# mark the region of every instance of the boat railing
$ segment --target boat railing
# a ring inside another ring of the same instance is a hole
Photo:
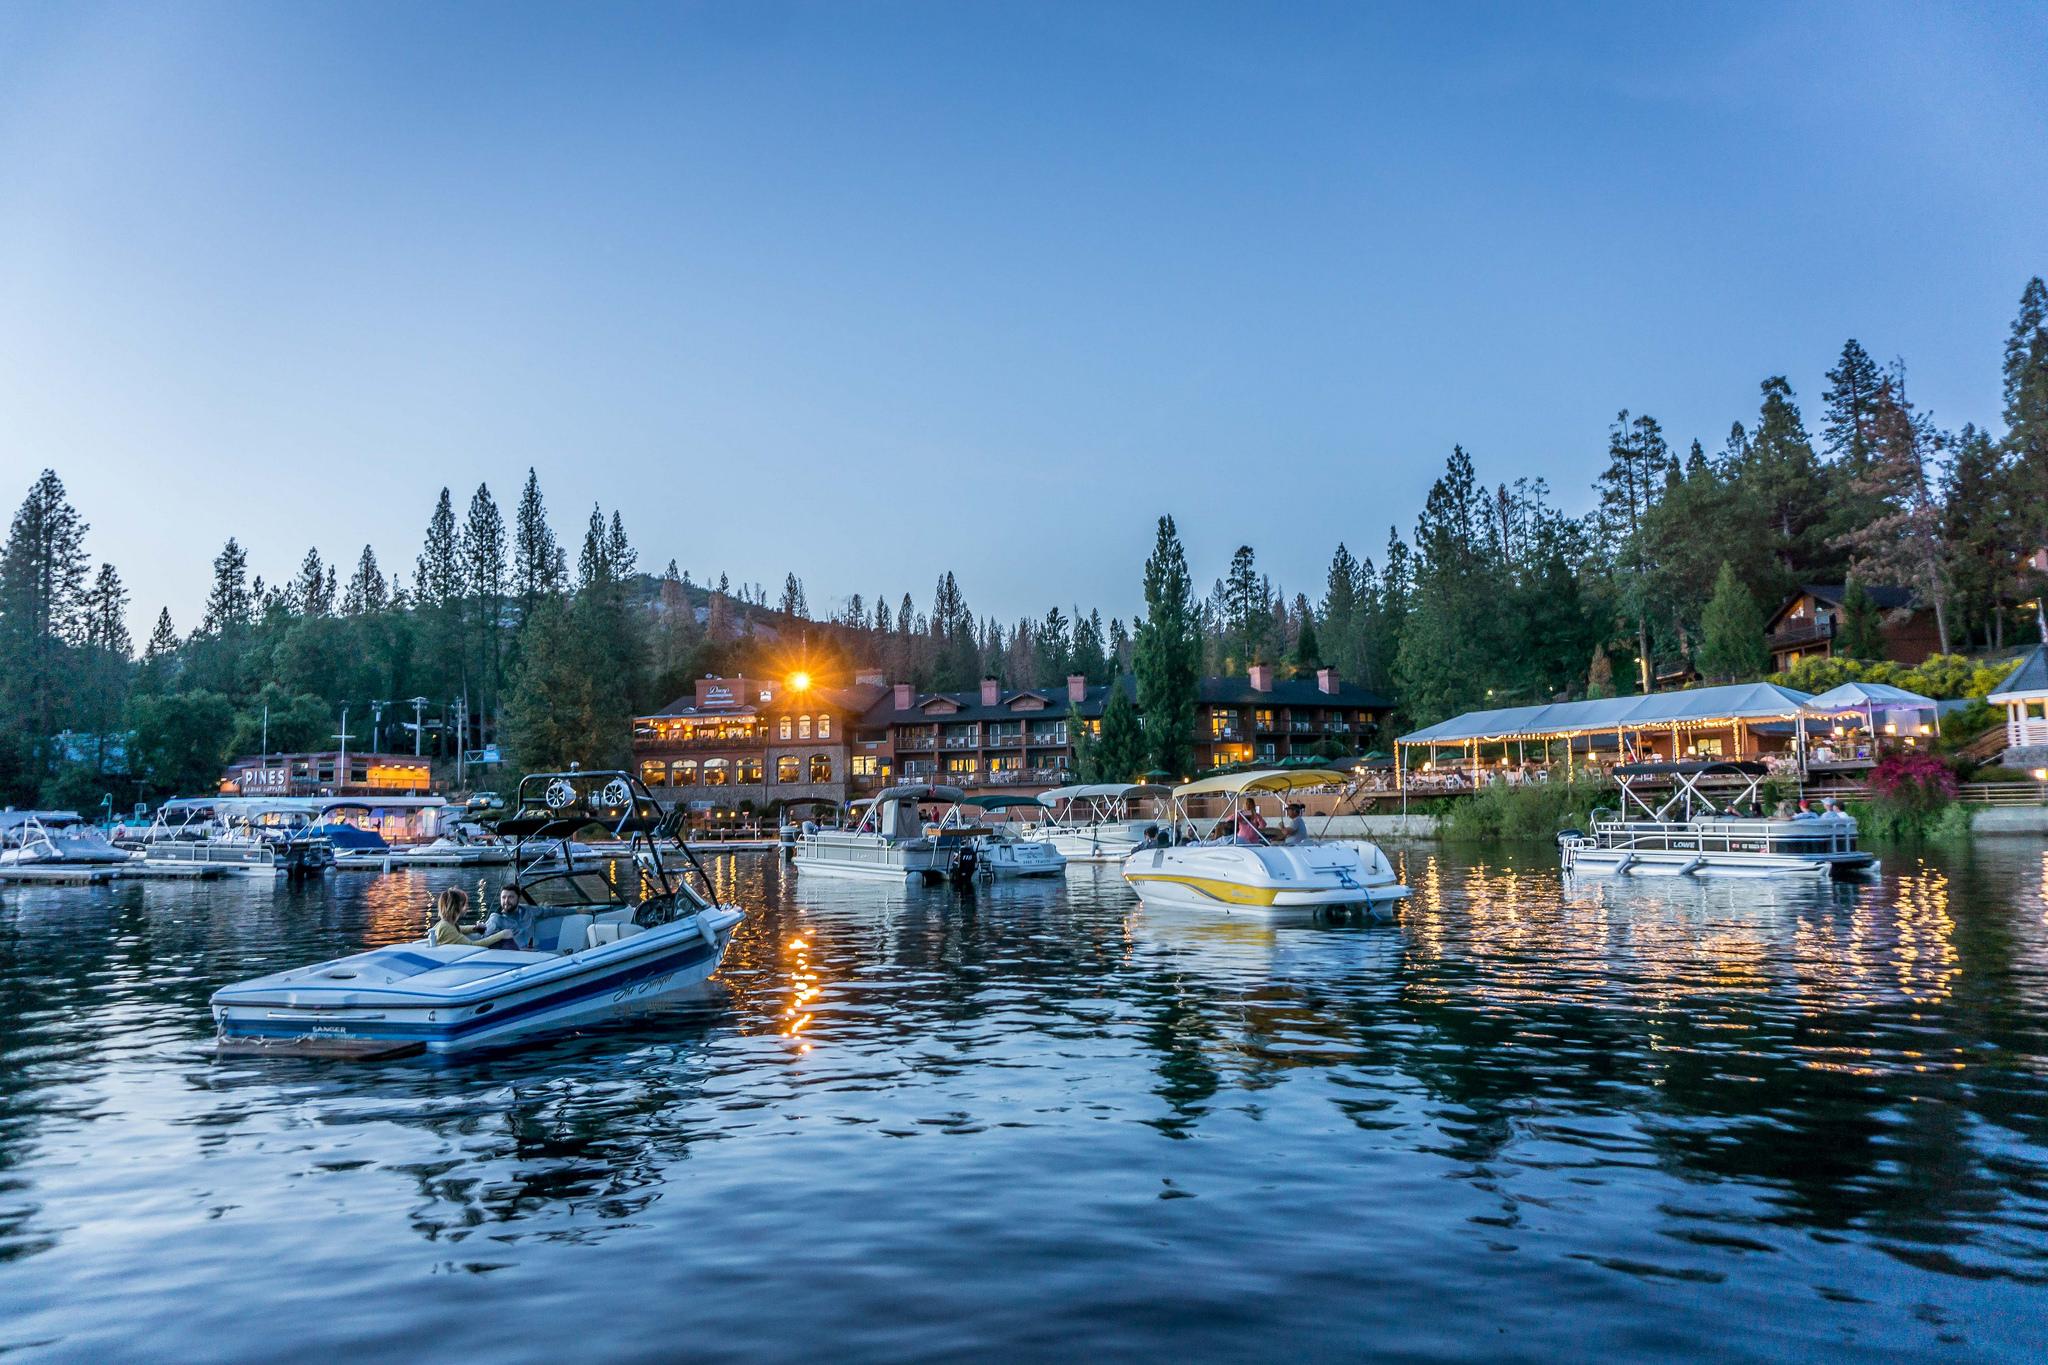
[[[1809,820],[1708,818],[1691,821],[1664,821],[1619,819],[1597,820],[1592,824],[1595,838],[1602,847],[1620,849],[1692,848],[1704,852],[1773,852],[1781,849],[1801,853],[1849,853],[1857,851],[1857,827],[1852,820],[1826,818]]]

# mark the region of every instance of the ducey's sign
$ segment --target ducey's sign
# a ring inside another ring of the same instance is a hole
[[[730,678],[711,677],[698,679],[695,684],[697,706],[701,708],[733,708],[749,706],[773,700],[774,684],[742,677]]]

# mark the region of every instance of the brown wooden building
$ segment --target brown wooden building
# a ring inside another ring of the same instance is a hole
[[[1765,625],[1772,670],[1780,673],[1805,658],[1834,656],[1843,613],[1844,585],[1802,584],[1797,592],[1785,600]],[[1914,604],[1913,594],[1906,588],[1879,585],[1865,589],[1878,612],[1886,659],[1909,666],[1919,664],[1940,650],[1940,638],[1933,610]]]

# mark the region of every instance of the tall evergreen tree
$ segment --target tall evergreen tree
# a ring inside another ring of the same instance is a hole
[[[785,616],[795,619],[808,619],[807,601],[801,581],[792,572],[787,574],[778,610]]]
[[[566,572],[563,553],[547,520],[542,494],[535,471],[530,468],[515,516],[512,570],[512,590],[519,600],[522,622],[541,597],[560,591],[565,585]]]
[[[1172,516],[1159,517],[1154,549],[1146,561],[1144,579],[1145,617],[1138,623],[1133,642],[1138,708],[1141,713],[1152,768],[1174,775],[1187,773],[1197,694],[1201,649],[1191,577]]]
[[[344,592],[342,609],[344,614],[351,617],[361,617],[383,611],[387,605],[387,585],[371,546],[366,543],[359,557],[358,564]]]
[[[1703,639],[1696,663],[1702,675],[1712,681],[1746,680],[1760,676],[1770,662],[1764,634],[1765,619],[1754,598],[1730,564],[1724,562],[1718,571],[1713,595],[1706,607],[1703,620]]]
[[[1093,740],[1091,755],[1095,775],[1082,780],[1104,782],[1129,782],[1142,779],[1150,756],[1145,729],[1123,677],[1112,677],[1101,720],[1101,734]]]
[[[1103,620],[1099,609],[1091,611],[1084,617],[1076,607],[1072,671],[1081,675],[1091,684],[1110,681],[1112,674],[1107,649]]]
[[[1827,415],[1823,439],[1831,460],[1845,467],[1850,477],[1859,476],[1873,455],[1875,442],[1873,430],[1883,372],[1853,337],[1845,344],[1835,367],[1827,371],[1828,388],[1822,393]]]
[[[1841,538],[1841,545],[1852,552],[1861,571],[1908,587],[1934,611],[1942,653],[1949,652],[1948,610],[1951,588],[1947,530],[1929,466],[1941,447],[1941,436],[1914,410],[1905,393],[1903,374],[1894,372],[1880,382],[1872,426],[1872,446],[1868,463],[1854,488],[1882,508],[1881,513]]]
[[[1414,605],[1402,637],[1395,672],[1413,718],[1428,723],[1483,704],[1493,653],[1487,629],[1494,620],[1495,578],[1486,570],[1484,495],[1477,486],[1472,463],[1462,448],[1455,448],[1444,473],[1431,487],[1416,529]]]
[[[250,625],[254,617],[254,597],[247,578],[247,553],[232,536],[213,562],[214,576],[201,624],[202,633],[217,636],[228,635]]]
[[[444,487],[441,491],[427,530],[424,546],[417,563],[414,584],[414,600],[423,607],[439,607],[453,602],[460,594],[462,580],[457,528],[449,490]]]
[[[604,549],[613,581],[623,584],[637,572],[637,552],[632,549],[620,512],[613,510],[605,536]],[[765,603],[765,596],[761,596],[761,601]]]
[[[316,546],[308,550],[297,575],[286,591],[287,604],[302,614],[310,616],[325,616],[333,611],[333,602],[328,590],[328,574]]]
[[[1879,611],[1859,577],[1851,574],[1845,586],[1840,627],[1834,641],[1836,652],[1847,658],[1866,661],[1878,660],[1884,657],[1884,644]]]

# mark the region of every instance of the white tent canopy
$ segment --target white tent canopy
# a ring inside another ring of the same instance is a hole
[[[1883,684],[1858,682],[1846,682],[1811,699],[1804,707],[1809,714],[1827,715],[1878,710],[1936,707],[1935,700],[1903,689]]]
[[[1797,719],[1814,699],[1810,694],[1768,683],[1758,682],[1651,694],[1469,712],[1396,739],[1399,746],[1554,739],[1576,735],[1661,726]]]

